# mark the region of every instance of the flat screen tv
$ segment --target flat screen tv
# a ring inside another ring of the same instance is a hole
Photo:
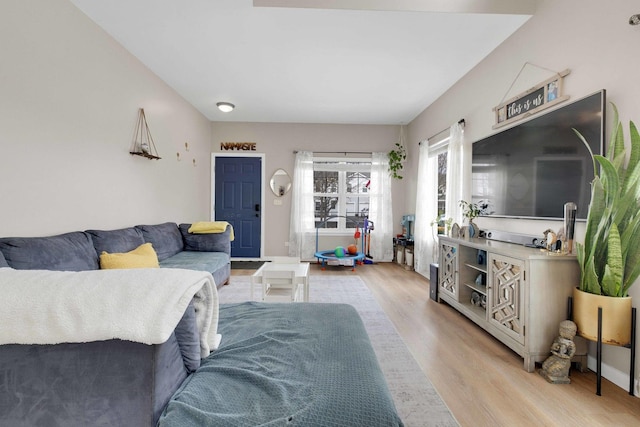
[[[472,202],[487,204],[486,215],[496,217],[559,219],[564,217],[564,203],[576,202],[578,219],[586,219],[590,197],[590,184],[594,177],[593,163],[587,149],[574,132],[574,128],[584,136],[594,154],[602,154],[604,150],[605,89],[476,142],[472,145]]]

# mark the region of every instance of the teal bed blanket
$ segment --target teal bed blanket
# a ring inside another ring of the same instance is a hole
[[[164,427],[226,426],[402,426],[362,321],[353,307],[342,304],[317,304],[311,303],[275,304],[249,302],[245,303],[221,305],[218,331],[223,337],[220,348],[204,360],[197,371],[190,376],[176,392],[164,410],[158,425]]]

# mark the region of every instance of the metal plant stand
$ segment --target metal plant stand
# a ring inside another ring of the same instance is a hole
[[[630,371],[629,390],[628,388],[629,395],[634,395],[635,364],[636,350],[636,308],[632,306],[631,313],[631,323],[630,328],[631,332],[630,337],[630,343],[626,345],[622,346],[631,350],[630,361]],[[596,390],[596,395],[601,396],[601,382],[602,374],[601,370],[602,360],[602,320],[603,316],[602,311],[602,307],[598,307],[598,321],[597,325],[598,329],[596,344],[597,353],[596,358],[597,365],[596,370],[597,379]],[[572,319],[572,297],[569,297],[569,307],[570,319]]]

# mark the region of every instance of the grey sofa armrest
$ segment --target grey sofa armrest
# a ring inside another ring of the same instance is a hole
[[[9,265],[5,259],[3,254],[0,250],[0,268],[5,267],[9,267]]]
[[[184,250],[190,251],[211,252],[222,252],[230,255],[231,251],[231,242],[230,238],[231,226],[227,226],[226,230],[222,233],[193,234],[188,232],[191,224],[183,224],[185,223],[179,225],[179,229],[182,235],[184,243]]]
[[[192,301],[187,308],[182,318],[179,322],[174,331],[175,336],[186,368],[188,373],[192,373],[200,366],[201,362],[200,337],[197,325],[194,302]]]
[[[163,344],[149,345],[127,341],[112,340],[83,343],[65,343],[53,345],[0,345],[0,364],[7,379],[0,394],[0,425],[22,427],[41,425],[58,426],[156,426],[161,413],[173,394],[189,375],[180,352],[176,338],[174,334]]]

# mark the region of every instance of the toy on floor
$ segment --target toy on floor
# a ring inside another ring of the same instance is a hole
[[[362,251],[358,251],[357,245],[349,245],[346,249],[342,246],[338,246],[332,250],[318,251],[319,237],[318,230],[321,228],[326,228],[326,222],[332,219],[341,217],[346,218],[348,222],[353,223],[356,227],[356,232],[354,233],[354,237],[356,244],[361,234],[357,222],[350,218],[345,216],[334,216],[326,219],[320,226],[316,228],[316,249],[315,256],[318,262],[322,264],[321,270],[324,270],[328,261],[336,261],[340,263],[344,261],[351,263],[352,271],[355,271],[355,267],[358,263],[362,264],[365,258],[364,251],[364,238],[362,242]]]
[[[367,218],[364,222],[363,230],[364,234],[363,243],[363,252],[365,247],[366,242],[366,259],[364,259],[364,264],[373,264],[373,258],[370,254],[371,238],[371,233],[374,229],[374,223]]]

